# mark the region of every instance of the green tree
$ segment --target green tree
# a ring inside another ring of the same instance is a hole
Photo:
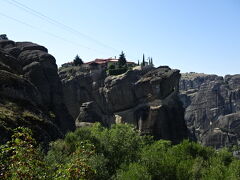
[[[124,66],[127,62],[125,56],[126,55],[122,52],[124,51],[122,51],[119,57],[118,61],[119,67],[120,67]]]
[[[0,36],[0,40],[8,40],[7,35],[5,34],[1,34]]]
[[[83,64],[83,62],[81,58],[77,55],[75,56],[77,57],[75,57],[73,62],[75,66],[79,66]]]
[[[20,127],[15,129],[12,138],[12,140],[7,142],[7,144],[0,147],[0,179],[6,180],[9,179],[14,180],[37,179],[37,180],[42,179],[50,179],[49,170],[44,161],[43,155],[37,147],[37,143],[32,137],[32,133],[30,129]]]
[[[143,54],[142,66],[145,66],[145,55]]]
[[[152,137],[148,136],[142,136],[135,130],[134,126],[125,124],[116,124],[111,126],[111,128],[106,128],[100,125],[100,123],[96,123],[91,127],[86,127],[80,128],[73,132],[68,133],[64,138],[50,143],[49,150],[45,157],[38,147],[36,141],[32,138],[32,134],[30,130],[25,128],[18,128],[14,130],[14,134],[11,141],[9,141],[4,145],[0,145],[0,179],[7,180],[23,180],[34,179],[39,180],[43,179],[64,180],[78,180],[76,179],[99,180],[116,179],[123,180],[127,179],[136,180],[161,179],[170,180],[174,179],[179,180],[191,180],[195,179],[212,180],[221,180],[230,179],[236,180],[240,179],[240,160],[234,157],[228,149],[222,149],[217,151],[212,148],[203,146],[194,142],[186,140],[174,146],[170,141],[162,140],[154,141]]]
[[[116,179],[119,180],[129,180],[127,179],[132,180],[151,180],[152,178],[148,171],[147,172],[147,168],[138,163],[131,163],[127,169],[126,170],[122,170],[118,171],[117,176],[116,174]]]

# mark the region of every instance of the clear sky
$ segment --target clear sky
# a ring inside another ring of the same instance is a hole
[[[0,0],[0,21],[1,33],[7,34],[10,39],[17,41],[31,41],[46,46],[51,54],[55,56],[58,65],[72,60],[77,53],[84,61],[88,61],[98,58],[118,57],[122,50],[125,52],[127,59],[134,61],[141,60],[144,52],[146,57],[151,56],[156,66],[163,65],[168,65],[172,68],[176,68],[181,70],[181,72],[199,72],[219,74],[220,75],[240,73],[240,0],[43,0],[39,1],[33,0]]]

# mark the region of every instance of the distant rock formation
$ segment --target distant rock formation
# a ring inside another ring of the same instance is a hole
[[[176,143],[180,142],[183,138],[187,138],[188,134],[184,119],[184,110],[178,96],[180,75],[179,70],[173,70],[168,67],[150,68],[138,69],[136,68],[124,74],[116,76],[106,76],[106,69],[98,68],[89,66],[89,68],[85,67],[70,67],[62,68],[58,71],[62,82],[65,100],[65,103],[70,113],[75,120],[76,118],[76,126],[80,127],[85,124],[89,125],[89,122],[101,122],[104,126],[109,126],[114,123],[123,123],[125,122],[133,124],[143,134],[149,134],[153,135],[158,139],[168,139]]]
[[[180,83],[180,98],[184,105],[186,109],[185,116],[186,123],[188,127],[195,135],[198,141],[204,145],[211,146],[216,148],[220,148],[226,146],[230,146],[234,144],[238,144],[240,137],[240,75],[234,75],[232,76],[228,75],[223,78],[223,77],[215,75],[210,75],[194,73],[187,73],[182,75]]]
[[[60,137],[69,130],[73,130],[75,126],[72,118],[69,114],[62,98],[63,96],[62,86],[57,71],[57,67],[55,59],[52,55],[48,54],[48,50],[44,47],[30,42],[16,42],[9,40],[0,40],[0,118],[0,130],[1,142],[5,142],[10,135],[13,128],[20,126],[30,127],[33,131],[36,138],[41,141],[47,142]]]

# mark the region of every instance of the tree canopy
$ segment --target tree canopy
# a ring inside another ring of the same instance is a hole
[[[0,179],[9,180],[41,179],[46,180],[50,179],[57,180],[76,180],[80,179],[93,180],[103,180],[107,179],[120,180],[152,180],[156,179],[175,180],[192,180],[196,179],[207,180],[221,180],[228,179],[235,180],[240,179],[240,160],[234,157],[228,149],[222,149],[217,151],[209,147],[204,147],[197,143],[186,140],[179,144],[173,145],[170,141],[162,140],[155,140],[150,136],[141,136],[137,130],[131,125],[123,124],[116,124],[107,129],[98,123],[94,123],[92,127],[83,127],[78,129],[74,132],[69,132],[64,139],[60,139],[51,143],[47,154],[42,153],[38,147],[36,141],[32,138],[32,134],[30,130],[25,128],[18,128],[14,130],[14,134],[12,140],[3,145],[0,145]]]
[[[75,66],[79,66],[83,64],[83,62],[81,58],[77,55],[75,56],[77,57],[75,57],[73,62]]]
[[[123,52],[124,51],[122,51],[119,57],[118,62],[118,63],[120,67],[124,66],[127,62],[125,55]]]

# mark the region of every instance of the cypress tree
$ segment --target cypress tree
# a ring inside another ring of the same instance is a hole
[[[153,67],[153,60],[151,56],[151,64]]]
[[[145,66],[145,55],[143,53],[143,57],[142,66]]]

